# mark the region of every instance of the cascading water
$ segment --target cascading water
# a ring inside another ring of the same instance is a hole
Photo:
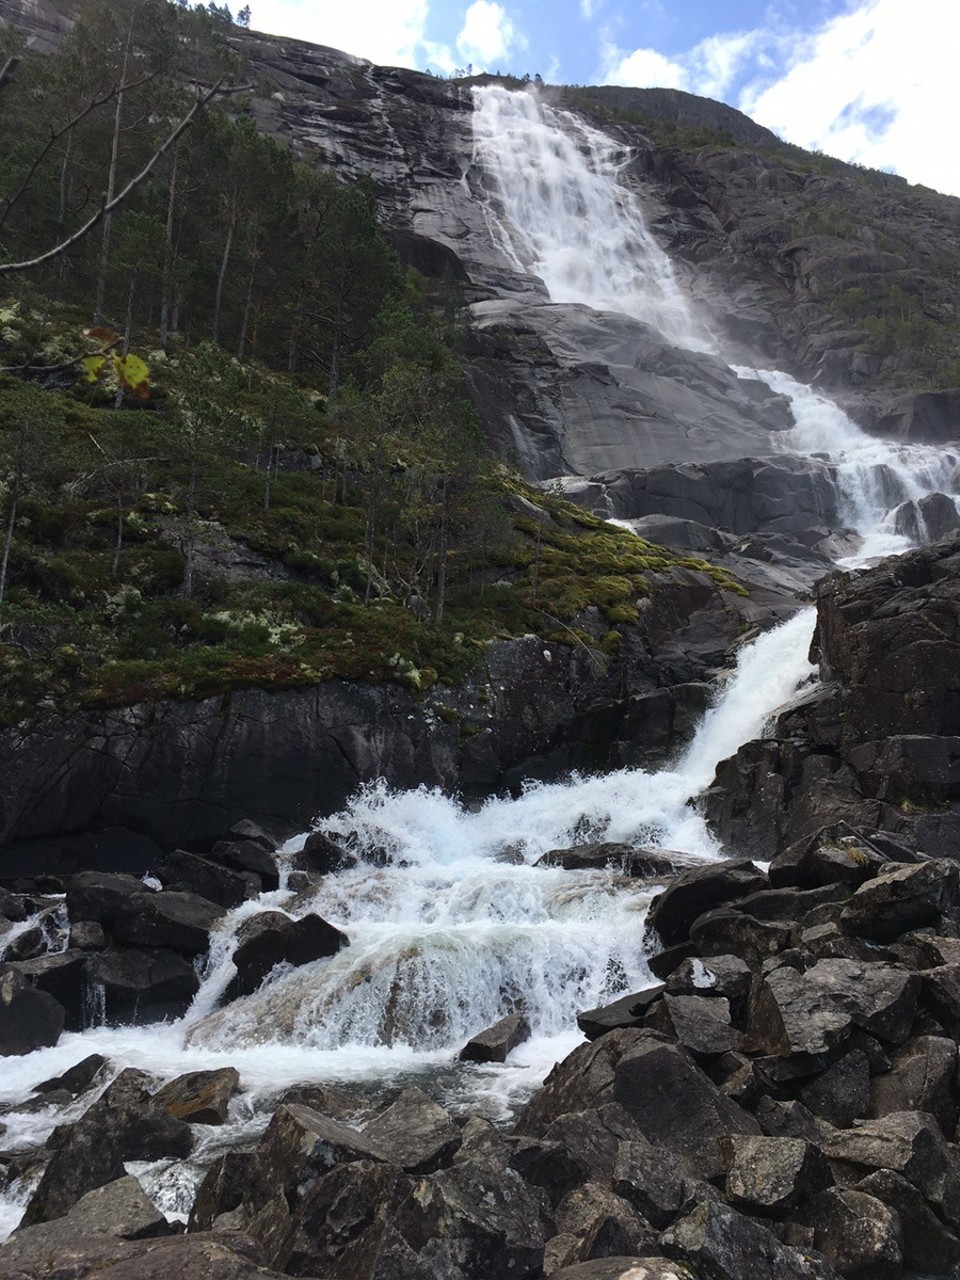
[[[709,783],[717,763],[762,731],[765,720],[814,674],[807,658],[814,610],[807,609],[743,649],[738,666],[682,758],[656,775],[637,769],[529,788],[516,800],[493,799],[474,812],[435,791],[396,792],[375,783],[320,826],[359,857],[356,867],[324,877],[319,886],[297,897],[287,886],[289,868],[304,838],[284,848],[281,889],[232,911],[217,934],[192,1009],[173,1027],[93,1029],[63,1037],[56,1048],[5,1061],[0,1103],[16,1102],[34,1086],[94,1051],[164,1077],[207,1066],[238,1067],[245,1092],[235,1103],[221,1146],[264,1123],[257,1102],[300,1080],[397,1080],[427,1072],[444,1095],[500,1114],[538,1083],[552,1064],[578,1041],[575,1013],[649,982],[643,943],[645,911],[655,886],[608,871],[571,871],[535,864],[545,851],[591,840],[636,842],[708,860],[720,851],[692,802]],[[704,350],[712,345],[680,291],[669,261],[648,232],[637,204],[618,180],[625,158],[612,142],[571,115],[545,109],[530,95],[489,88],[475,91],[476,158],[495,188],[488,210],[491,230],[517,268],[541,275],[551,299],[620,311],[655,327],[670,341]],[[771,447],[829,454],[838,472],[843,517],[863,538],[863,555],[902,548],[907,541],[884,527],[891,507],[930,492],[949,491],[954,455],[871,440],[834,406],[782,373],[745,371],[791,399],[797,427]],[[265,907],[297,917],[315,911],[347,932],[351,945],[329,959],[271,976],[261,990],[220,1010],[241,923]],[[533,1033],[503,1068],[455,1067],[455,1055],[468,1037],[515,1009],[527,1014]],[[187,1207],[196,1170],[180,1165],[136,1171],[168,1213]],[[32,1110],[3,1117],[9,1134],[26,1145],[43,1139],[64,1114]],[[15,1223],[27,1191],[22,1186],[0,1205],[0,1238]]]

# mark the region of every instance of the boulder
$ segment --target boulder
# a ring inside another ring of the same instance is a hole
[[[742,1025],[747,1012],[752,980],[752,971],[745,961],[736,955],[720,954],[708,958],[692,957],[683,960],[666,980],[666,991],[671,995],[715,995],[728,999],[731,1017],[735,1025]]]
[[[729,1001],[723,996],[673,995],[666,993],[662,999],[669,1030],[678,1043],[695,1055],[718,1055],[743,1048],[746,1044],[745,1036],[732,1025]],[[658,1023],[659,1030],[668,1029]]]
[[[212,860],[181,850],[176,850],[168,855],[155,869],[155,873],[166,891],[195,894],[226,909],[234,908],[250,897],[255,897],[260,888],[244,875]]]
[[[881,1201],[899,1218],[902,1234],[902,1250],[904,1263],[907,1268],[926,1274],[946,1274],[960,1263],[960,1241],[954,1231],[950,1230],[931,1209],[918,1189],[900,1175],[889,1170],[880,1170],[869,1175],[856,1185],[855,1190],[865,1193]]]
[[[272,891],[279,887],[279,875],[276,860],[269,849],[258,838],[220,841],[213,846],[208,856],[211,860],[237,872],[249,872],[259,877],[263,890]]]
[[[127,874],[90,871],[85,871],[72,876],[68,883],[66,893],[66,907],[71,922],[92,921],[111,929],[121,909],[132,896],[146,892],[142,879]]]
[[[557,1232],[575,1242],[565,1253],[564,1264],[604,1257],[653,1252],[658,1246],[657,1232],[631,1204],[604,1185],[588,1182],[568,1193],[558,1205],[555,1216]]]
[[[612,1176],[612,1185],[617,1194],[627,1200],[653,1226],[662,1230],[671,1224],[681,1213],[690,1195],[691,1181],[683,1176],[669,1161],[665,1161],[657,1148],[643,1138],[620,1143]]]
[[[919,1036],[905,1044],[893,1057],[890,1071],[872,1078],[869,1089],[869,1114],[873,1117],[882,1117],[891,1112],[916,1111],[933,1115],[945,1137],[952,1139],[957,1127],[958,1107],[955,1095],[955,1083],[957,1076],[957,1047],[954,1041],[942,1037]]]
[[[960,869],[957,864],[937,859],[910,866],[892,867],[858,888],[841,913],[841,925],[848,933],[881,943],[893,941],[902,934],[914,929],[937,924],[945,912],[956,909],[960,903]]]
[[[780,1243],[770,1231],[724,1204],[706,1200],[662,1234],[661,1245],[671,1256],[691,1264],[697,1275],[709,1276],[713,1280],[812,1280],[834,1280],[835,1272],[828,1266],[804,1256],[797,1250]]]
[[[75,948],[3,966],[3,972],[18,972],[30,986],[51,996],[63,1007],[65,1015],[64,1029],[68,1031],[80,1031],[84,1029],[84,1007],[86,990],[85,973],[86,954]]]
[[[193,1139],[188,1125],[170,1115],[150,1097],[144,1073],[129,1069],[119,1075],[95,1103],[75,1123],[55,1129],[46,1145],[53,1151],[37,1187],[28,1203],[22,1225],[29,1226],[61,1217],[86,1193],[125,1176],[124,1162],[130,1160],[155,1160],[165,1157],[186,1157],[193,1149]]]
[[[570,1112],[589,1112],[614,1100],[614,1079],[617,1065],[625,1055],[649,1042],[650,1033],[641,1029],[614,1029],[593,1042],[577,1048],[551,1070],[541,1088],[521,1114],[514,1129],[520,1135],[542,1136],[556,1119]]]
[[[36,1049],[56,1045],[65,1025],[66,1013],[62,1005],[51,995],[35,987],[22,975],[12,968],[0,973],[0,1056],[22,1056]]]
[[[596,842],[547,851],[540,857],[535,865],[558,866],[568,870],[611,870],[621,875],[652,880],[674,877],[679,872],[701,864],[684,853],[652,847],[642,847],[616,842]]]
[[[323,832],[317,831],[308,835],[300,856],[302,861],[313,871],[321,875],[326,875],[356,865],[358,859]]]
[[[690,937],[702,957],[731,954],[740,958],[751,967],[758,968],[770,957],[778,955],[789,946],[793,931],[792,923],[761,920],[736,907],[721,907],[698,916],[690,925]]]
[[[101,1071],[107,1064],[107,1059],[99,1054],[91,1054],[81,1060],[62,1074],[35,1086],[34,1092],[41,1094],[64,1091],[75,1097],[82,1093],[91,1086]]]
[[[825,884],[841,883],[853,889],[877,875],[890,861],[889,856],[848,823],[842,822],[825,828],[792,844],[771,860],[768,871],[770,882],[777,888],[791,886],[810,888]]]
[[[723,1171],[718,1139],[730,1134],[759,1134],[757,1121],[725,1096],[679,1047],[664,1042],[649,1032],[616,1063],[613,1096],[636,1122],[640,1131],[648,1141],[663,1148],[686,1172],[708,1180]]]
[[[822,1145],[835,1170],[846,1181],[857,1180],[876,1170],[890,1170],[901,1175],[919,1189],[928,1201],[938,1207],[946,1203],[952,1204],[956,1191],[954,1162],[935,1120],[922,1112],[894,1112],[878,1119],[863,1122],[855,1128],[823,1134]]]
[[[869,1060],[861,1049],[852,1049],[800,1091],[800,1099],[810,1112],[838,1128],[849,1128],[856,1119],[866,1116],[871,1109],[871,1081]],[[886,1077],[876,1076],[874,1083]]]
[[[192,893],[162,891],[133,894],[121,905],[113,924],[113,935],[118,942],[148,948],[163,948],[190,957],[205,954],[209,947],[211,933],[225,914],[224,907]]]
[[[903,1273],[903,1244],[902,1231],[898,1214],[882,1201],[860,1190],[833,1187],[817,1197],[811,1212],[815,1228],[815,1245],[848,1280],[899,1280]]]
[[[180,1076],[161,1088],[154,1096],[154,1102],[175,1117],[193,1124],[222,1125],[227,1121],[229,1101],[239,1086],[239,1073],[232,1067],[194,1072]]]
[[[282,1192],[291,1208],[303,1192],[334,1166],[360,1160],[391,1163],[388,1152],[359,1131],[303,1106],[290,1104],[281,1106],[276,1110],[256,1150],[263,1185],[269,1191],[255,1207],[259,1209],[271,1193]]]
[[[606,1103],[595,1109],[562,1114],[547,1127],[541,1139],[521,1138],[515,1141],[505,1161],[522,1176],[527,1183],[544,1191],[551,1205],[556,1206],[569,1191],[589,1181],[609,1183],[620,1147],[625,1141],[643,1141],[637,1123],[616,1103]]]
[[[169,950],[112,947],[103,952],[91,954],[85,962],[86,979],[92,994],[92,1018],[101,1018],[106,1025],[144,1024],[183,1016],[199,988],[199,981],[193,965],[182,955]]]
[[[681,943],[688,937],[691,924],[701,915],[731,901],[736,901],[750,893],[769,887],[768,877],[750,861],[722,861],[682,873],[651,905],[648,922],[666,946]]]
[[[582,1012],[577,1015],[578,1027],[590,1041],[613,1030],[620,1029],[638,1028],[642,1026],[649,1007],[665,990],[661,984],[642,991],[623,996],[607,1005]]]
[[[827,1162],[817,1147],[801,1139],[734,1135],[722,1141],[727,1168],[725,1182],[726,1195],[734,1206],[747,1212],[781,1217],[794,1212],[800,1202],[829,1186],[832,1180]]]
[[[364,1136],[382,1150],[392,1162],[411,1174],[428,1174],[450,1162],[461,1144],[461,1133],[447,1112],[419,1089],[412,1087],[403,1091],[395,1101],[366,1124],[363,1131]]]
[[[531,1031],[529,1022],[523,1014],[513,1014],[505,1017],[470,1040],[460,1052],[459,1056],[462,1061],[503,1063],[513,1049],[529,1038]]]
[[[348,936],[315,914],[309,914],[295,921],[279,912],[269,912],[253,917],[240,934],[240,942],[233,957],[237,972],[228,989],[228,998],[253,993],[275,966],[281,963],[297,966],[328,957],[349,944]]]
[[[230,1150],[217,1157],[207,1170],[197,1190],[187,1224],[187,1232],[201,1232],[211,1230],[218,1219],[240,1208],[249,1189],[254,1196],[261,1181],[258,1157],[254,1152]]]

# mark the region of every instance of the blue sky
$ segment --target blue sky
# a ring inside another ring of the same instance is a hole
[[[542,75],[548,82],[676,87],[731,103],[791,142],[849,160],[900,173],[909,180],[960,196],[960,150],[955,139],[957,115],[955,83],[960,65],[960,0],[728,0],[723,5],[709,0],[251,0],[253,28],[329,45],[383,64],[401,65],[448,75],[461,68]]]

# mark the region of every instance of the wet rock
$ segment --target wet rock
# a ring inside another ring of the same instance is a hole
[[[200,985],[194,966],[184,956],[165,949],[140,949],[113,947],[103,952],[90,955],[84,965],[89,988],[99,995],[103,1020],[107,1025],[146,1024],[168,1018],[177,1019],[185,1013]]]
[[[21,1056],[39,1048],[56,1045],[65,1024],[66,1013],[62,1005],[50,995],[32,986],[27,979],[13,969],[0,973],[0,1056]]]
[[[250,819],[241,819],[231,826],[227,834],[236,840],[249,842],[259,846],[269,852],[276,851],[279,846],[276,838],[256,822]]]
[[[5,966],[3,971],[14,971],[20,974],[30,986],[51,996],[63,1007],[65,1014],[64,1029],[70,1031],[81,1031],[84,1027],[85,968],[86,956],[82,951],[72,950],[51,954]]]
[[[31,1226],[61,1217],[87,1192],[124,1177],[126,1160],[156,1160],[166,1156],[182,1158],[192,1152],[193,1139],[188,1125],[170,1115],[150,1097],[144,1073],[128,1069],[120,1074],[96,1102],[92,1104],[78,1121],[55,1130],[48,1142],[52,1155],[24,1214],[23,1225]]]
[[[733,1136],[722,1141],[727,1167],[725,1183],[726,1194],[733,1205],[748,1212],[784,1216],[794,1211],[802,1198],[810,1197],[831,1184],[832,1180],[827,1162],[817,1147],[801,1139],[760,1136]]]
[[[707,1200],[661,1235],[661,1244],[671,1255],[692,1264],[697,1274],[709,1275],[714,1280],[778,1280],[827,1280],[835,1275],[830,1267],[804,1257],[796,1250],[779,1242],[771,1232],[723,1204]]]
[[[200,1232],[210,1230],[219,1218],[238,1209],[243,1203],[246,1190],[257,1186],[260,1180],[258,1156],[252,1152],[230,1150],[218,1157],[208,1169],[197,1190],[187,1225],[187,1232]]]
[[[582,1012],[577,1017],[577,1022],[580,1029],[589,1040],[594,1040],[612,1030],[638,1028],[643,1025],[645,1016],[651,1004],[663,993],[664,988],[661,984],[642,991],[623,996],[607,1005]]]
[[[193,893],[163,891],[138,893],[130,896],[121,906],[113,923],[113,934],[117,941],[142,947],[161,947],[190,957],[205,954],[209,947],[210,934],[225,914],[223,907]]]
[[[722,1166],[718,1144],[720,1138],[730,1133],[755,1134],[760,1131],[757,1122],[718,1090],[711,1080],[676,1046],[664,1043],[649,1034],[619,1059],[614,1072],[614,1097],[635,1121],[644,1137],[652,1143],[661,1145],[690,1173],[708,1180],[721,1172]]]
[[[505,1017],[492,1026],[471,1039],[459,1054],[460,1060],[478,1062],[505,1062],[510,1052],[530,1037],[530,1025],[528,1020],[523,1014],[513,1014]]]
[[[75,1097],[82,1093],[91,1086],[103,1067],[107,1066],[107,1059],[99,1054],[90,1054],[62,1074],[35,1086],[34,1093],[44,1094],[62,1090]]]
[[[617,1065],[623,1056],[637,1047],[648,1043],[649,1033],[642,1030],[622,1029],[612,1031],[589,1044],[580,1046],[552,1069],[541,1088],[522,1113],[516,1125],[516,1132],[522,1135],[542,1136],[552,1122],[566,1113],[590,1111],[614,1100],[614,1078]]]
[[[157,866],[155,873],[166,891],[190,893],[229,909],[238,906],[248,898],[255,896],[258,891],[245,876],[213,861],[182,850],[177,850],[170,854]]]
[[[898,1215],[880,1200],[859,1190],[831,1188],[818,1197],[812,1209],[816,1246],[848,1280],[899,1280],[903,1272],[903,1249],[902,1232]]]
[[[324,833],[317,831],[308,836],[301,853],[301,859],[311,870],[321,875],[325,875],[357,865],[358,859]]]
[[[293,920],[279,912],[269,912],[253,917],[240,935],[240,941],[233,958],[237,972],[228,989],[228,998],[249,994],[258,989],[266,975],[279,963],[298,966],[332,955],[350,942],[347,936],[316,914],[309,914],[298,920]]]
[[[960,871],[956,863],[939,860],[932,860],[914,866],[896,867],[885,871],[856,890],[841,914],[841,925],[847,932],[881,943],[893,941],[903,933],[939,922],[944,913],[956,909],[960,903]]]
[[[714,864],[685,872],[652,902],[648,919],[649,926],[656,931],[664,944],[669,945],[685,942],[692,922],[706,912],[770,886],[767,876],[749,861],[733,861]]]
[[[614,842],[596,842],[545,852],[535,865],[563,867],[568,870],[611,870],[622,875],[645,879],[655,879],[674,876],[679,872],[697,865],[690,855],[674,851],[643,847]]]
[[[194,1072],[183,1075],[168,1083],[154,1095],[154,1102],[176,1117],[193,1124],[222,1125],[227,1119],[229,1102],[239,1085],[239,1073],[232,1067]]]
[[[66,889],[66,906],[70,921],[93,921],[111,929],[121,909],[132,896],[146,892],[143,881],[134,876],[118,873],[87,871],[72,876]]]
[[[391,1105],[368,1122],[363,1129],[364,1136],[386,1153],[389,1159],[409,1173],[428,1174],[450,1162],[461,1144],[461,1134],[448,1113],[418,1088],[407,1088]]]

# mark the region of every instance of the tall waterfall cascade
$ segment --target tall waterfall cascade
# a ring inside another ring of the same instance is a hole
[[[326,1078],[337,1081],[430,1081],[446,1098],[501,1116],[538,1084],[552,1064],[577,1043],[576,1013],[651,982],[643,951],[646,908],[659,886],[607,871],[572,871],[535,864],[546,851],[592,840],[636,842],[708,861],[720,850],[693,802],[712,779],[716,765],[761,731],[772,714],[815,676],[807,656],[815,612],[810,607],[748,645],[685,753],[660,773],[634,769],[527,788],[518,799],[491,799],[475,811],[436,791],[393,791],[380,782],[364,788],[344,810],[318,825],[359,857],[356,867],[325,876],[317,889],[295,895],[286,875],[306,836],[291,841],[282,852],[281,888],[229,913],[206,963],[199,994],[184,1020],[170,1027],[100,1028],[63,1036],[58,1047],[4,1062],[0,1102],[14,1102],[91,1051],[164,1075],[224,1064],[239,1068],[245,1092],[234,1105],[231,1133],[253,1132],[262,1121],[256,1104],[287,1084]],[[475,89],[475,160],[488,174],[490,230],[517,269],[540,277],[551,300],[622,312],[657,328],[670,343],[722,354],[683,296],[669,260],[646,227],[640,205],[619,178],[627,158],[616,144],[572,115],[551,110],[531,94]],[[796,425],[770,448],[827,455],[836,465],[844,518],[862,537],[861,557],[901,550],[909,543],[890,523],[898,504],[938,491],[949,493],[958,458],[942,451],[868,438],[838,407],[782,372],[741,369],[790,399]],[[347,932],[351,944],[332,958],[272,975],[259,992],[219,1009],[241,923],[264,908],[298,917],[314,911]],[[515,1010],[527,1014],[533,1033],[503,1067],[458,1066],[455,1055],[468,1038]],[[168,1212],[187,1206],[197,1169],[178,1165],[137,1172]],[[39,1141],[62,1116],[33,1110],[5,1115],[9,1138]],[[0,1234],[16,1222],[24,1195],[13,1191],[0,1204]]]

